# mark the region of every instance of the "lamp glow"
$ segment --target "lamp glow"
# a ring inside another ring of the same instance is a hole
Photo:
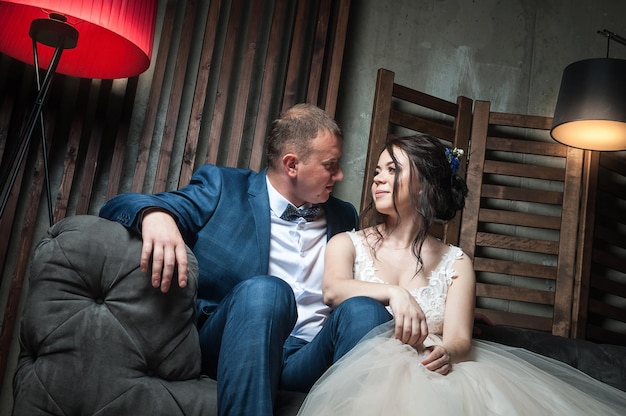
[[[54,15],[63,17],[68,25],[75,29],[79,34],[76,46],[65,50],[55,72],[78,77],[108,79],[125,78],[137,75],[145,71],[149,66],[151,58],[157,7],[157,0],[105,0],[95,1],[73,0],[0,0],[0,51],[18,60],[33,64],[32,40],[29,34],[31,22],[38,20],[54,20]],[[45,69],[49,66],[55,49],[46,45],[39,52],[39,66]]]
[[[626,149],[626,60],[607,58],[597,58],[575,62],[566,67],[564,71],[552,125],[551,136],[560,143],[577,148],[602,151],[617,151]]]

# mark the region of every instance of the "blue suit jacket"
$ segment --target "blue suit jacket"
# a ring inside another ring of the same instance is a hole
[[[122,194],[108,201],[101,209],[100,216],[116,221],[139,232],[139,215],[141,210],[150,207],[159,207],[167,210],[175,216],[184,239],[197,258],[199,266],[198,306],[208,313],[240,282],[254,276],[267,274],[269,262],[270,226],[270,211],[265,169],[259,173],[249,170],[205,165],[194,174],[189,185],[179,190],[151,195],[137,194]],[[337,233],[357,228],[358,218],[354,205],[331,196],[323,205],[327,220],[327,238]]]

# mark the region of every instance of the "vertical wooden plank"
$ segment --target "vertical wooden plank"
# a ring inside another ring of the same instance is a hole
[[[328,77],[324,91],[323,98],[323,102],[322,106],[331,117],[335,117],[340,80],[347,33],[350,5],[350,0],[339,0],[339,9],[337,17],[337,22],[334,27],[334,39],[332,43],[330,62],[328,73]]]
[[[257,49],[257,43],[259,36],[259,29],[262,11],[265,6],[265,1],[258,0],[253,3],[251,14],[250,24],[248,28],[247,47],[243,57],[242,72],[239,79],[232,130],[230,137],[227,159],[226,165],[236,167],[238,163],[246,118],[246,112],[250,90],[252,73],[254,65],[254,61]]]
[[[213,58],[216,36],[221,5],[221,1],[213,0],[210,3],[203,42],[199,68],[197,76],[187,134],[180,175],[178,184],[179,188],[187,184],[192,176],[196,156],[197,146],[202,124],[202,117],[206,100],[207,90]]]
[[[32,150],[37,152],[38,156],[34,169],[33,181],[30,185],[28,201],[20,233],[19,246],[16,262],[11,281],[7,303],[5,307],[0,335],[0,392],[4,382],[13,335],[18,318],[19,303],[22,293],[22,289],[30,257],[39,206],[44,191],[44,168],[43,153],[41,149],[41,139],[33,141]],[[53,121],[49,117],[45,119],[46,144],[49,155]],[[40,137],[40,129],[38,125],[36,133]]]
[[[188,60],[197,8],[197,0],[186,1],[185,14],[183,24],[183,29],[178,47],[173,81],[169,97],[162,140],[160,149],[158,162],[153,185],[153,193],[164,192],[167,187],[167,182],[175,136],[177,123],[179,117],[180,105],[182,98],[183,87],[188,64]]]
[[[572,307],[577,244],[580,201],[582,186],[583,150],[567,147],[567,157],[566,161],[562,208],[556,283],[555,292],[553,324],[552,334],[570,338],[572,312]]]
[[[304,46],[305,34],[308,6],[311,1],[305,0],[298,1],[295,20],[293,29],[287,73],[285,81],[285,88],[283,96],[283,102],[282,109],[283,111],[291,107],[297,103],[297,97],[299,81],[302,77],[307,77],[308,75],[302,67],[302,53],[305,49]]]
[[[118,194],[121,180],[121,176],[125,155],[125,151],[128,140],[129,130],[138,83],[138,77],[134,77],[126,80],[118,80],[120,83],[125,81],[125,91],[121,115],[113,151],[110,168],[107,187],[107,194],[106,198],[109,199]]]
[[[458,172],[459,176],[466,178],[467,166],[469,162],[470,140],[472,123],[473,107],[473,100],[467,97],[460,96],[457,99],[457,111],[453,127],[455,132],[453,146],[463,149],[465,153],[464,160],[460,167]]]
[[[466,97],[460,96],[457,99],[457,111],[454,123],[454,132],[455,136],[452,146],[463,149],[465,153],[464,159],[457,173],[460,177],[465,178],[467,170],[467,165],[469,154],[469,141],[471,130],[473,100]],[[454,218],[445,225],[444,230],[444,236],[443,241],[447,244],[459,245],[460,231],[462,219],[462,211],[459,211]]]
[[[21,63],[13,62],[17,67],[17,71],[18,75],[11,86],[11,92],[9,93],[14,95],[15,101],[11,103],[10,108],[11,113],[7,115],[8,119],[7,130],[7,141],[9,133],[13,135],[16,142],[20,140],[21,132],[24,128],[22,120],[26,117],[26,108],[30,109],[33,104],[34,95],[36,94],[35,82],[31,71],[24,71],[25,65]],[[18,171],[3,213],[0,219],[0,246],[3,246],[1,253],[6,253],[8,250],[8,241],[14,227],[15,214],[21,190],[26,161],[24,162]],[[12,160],[22,148],[21,147],[9,150],[14,153],[7,155],[9,159],[6,164],[15,163],[11,166],[2,166],[0,173],[4,175],[12,174],[17,167],[17,162]],[[40,127],[33,133],[35,142]],[[4,265],[4,258],[0,262]],[[29,154],[26,150],[25,157]],[[11,122],[19,126],[11,125]],[[4,182],[1,186],[5,186]],[[3,269],[0,269],[1,274]]]
[[[485,160],[486,144],[486,140],[488,132],[490,108],[490,102],[486,101],[476,101],[474,105],[474,113],[472,122],[471,145],[471,150],[468,155],[468,162],[466,182],[469,190],[465,203],[465,207],[463,211],[463,221],[461,225],[460,246],[470,258],[474,258],[475,253],[476,241],[482,184],[483,178],[483,168]]]
[[[0,283],[2,280],[7,255],[12,226],[12,220],[13,214],[9,214],[5,209],[5,213],[0,220]],[[4,99],[0,108],[0,140],[2,143],[2,152],[0,152],[0,160],[1,162],[5,147],[5,144],[8,139],[9,126],[12,112],[13,112],[13,97],[7,94],[6,98]],[[6,167],[0,165],[0,174],[3,174]],[[0,186],[4,186],[4,184],[0,184]]]
[[[143,129],[139,144],[139,150],[136,161],[133,181],[131,189],[132,192],[142,192],[144,184],[154,129],[156,122],[158,105],[166,67],[169,56],[169,46],[172,36],[173,27],[176,11],[177,0],[168,0],[166,8],[155,66],[147,105],[147,109],[144,119]]]
[[[76,215],[88,214],[89,206],[91,201],[93,188],[98,168],[102,140],[103,130],[102,120],[96,116],[92,129],[89,133],[89,140],[84,165],[83,174],[79,190],[79,196],[76,208]],[[112,80],[101,80],[99,86],[98,97],[96,105],[96,114],[105,114],[111,92]]]
[[[209,138],[209,145],[207,151],[206,162],[214,164],[217,162],[218,155],[221,139],[224,136],[223,127],[227,104],[229,87],[233,76],[232,69],[234,66],[235,53],[238,35],[240,31],[244,5],[242,0],[234,0],[231,8],[224,50],[224,54],[221,65],[217,93]]]
[[[78,90],[78,95],[75,108],[73,114],[72,121],[66,148],[63,170],[59,186],[57,190],[57,201],[55,205],[54,216],[54,222],[58,221],[66,216],[71,190],[75,180],[75,172],[78,154],[79,154],[81,138],[89,96],[90,88],[92,83],[92,79],[81,79]]]
[[[379,152],[383,147],[387,139],[389,120],[395,73],[391,71],[380,68],[377,73],[371,122],[366,163],[364,174],[365,178],[372,178],[375,167],[378,160]],[[360,210],[363,211],[369,204],[371,200],[370,185],[366,179],[364,181],[361,197],[361,206]]]
[[[288,0],[276,0],[270,33],[270,38],[264,68],[264,73],[261,90],[261,95],[257,113],[257,119],[253,139],[252,151],[249,166],[252,169],[257,171],[261,169],[265,141],[272,116],[270,113],[273,96],[273,92],[278,60],[285,30],[284,20],[286,16]]]
[[[24,70],[25,64],[12,58],[5,57],[8,62],[0,66],[0,70],[4,70],[0,79],[0,96],[1,100],[0,107],[0,173],[4,173],[5,166],[1,164],[5,152],[9,134],[11,121],[16,104],[17,106],[18,89],[23,88],[30,84],[30,79],[25,79],[27,74]]]
[[[311,103],[318,104],[318,98],[320,91],[321,81],[324,64],[324,60],[326,49],[326,45],[329,29],[329,24],[331,9],[330,4],[330,0],[323,0],[319,2],[317,22],[314,40],[312,58],[310,63],[310,67],[306,102]]]
[[[0,102],[0,175],[5,167],[1,164],[6,146],[8,134],[8,127],[13,105],[13,97],[5,91],[4,85],[6,76],[2,78],[2,74],[0,71],[0,97],[4,97]],[[3,68],[0,64],[0,70]]]
[[[581,201],[581,210],[579,218],[579,232],[577,248],[572,313],[572,338],[586,339],[590,287],[590,282],[592,267],[596,210],[596,201],[598,193],[600,157],[600,152],[587,150],[584,155],[583,178]]]
[[[8,137],[8,133],[10,120],[13,108],[13,97],[7,94],[6,98],[2,102],[0,108],[0,161],[2,160],[6,146],[7,141]]]

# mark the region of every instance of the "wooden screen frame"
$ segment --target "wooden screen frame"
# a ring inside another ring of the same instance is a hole
[[[394,72],[382,68],[377,71],[377,75],[367,155],[361,199],[361,212],[371,203],[370,180],[373,176],[378,158],[387,140],[395,127],[428,134],[439,138],[448,146],[461,148],[468,151],[471,130],[472,108],[472,100],[463,96],[458,97],[456,103],[439,98],[396,83]],[[447,243],[458,244],[462,213],[458,213],[456,217],[445,224],[433,227],[432,233]],[[462,163],[458,173],[461,177],[465,177],[466,171],[466,163]],[[430,114],[424,115],[419,113],[416,109],[425,109]],[[411,112],[402,108],[402,104],[409,104]],[[439,115],[444,118],[438,119],[431,114]]]
[[[576,314],[572,314],[582,179],[583,151],[552,142],[527,141],[523,138],[501,138],[491,135],[491,129],[496,126],[515,127],[545,131],[550,129],[552,119],[548,117],[492,112],[488,101],[476,101],[472,125],[471,150],[468,167],[467,182],[470,192],[466,201],[461,230],[460,245],[473,260],[477,276],[477,296],[548,305],[554,309],[551,318],[501,310],[476,308],[478,312],[483,313],[496,323],[551,332],[556,335],[570,337]],[[533,215],[526,213],[489,210],[483,205],[486,198],[509,198],[520,201],[561,205],[561,217]],[[514,152],[518,154],[526,151],[530,154],[561,157],[566,160],[563,169],[535,166],[531,169],[521,164],[517,166],[487,160],[488,152]],[[483,179],[489,174],[511,174],[521,178],[563,181],[563,193],[532,190],[528,188],[487,185]],[[548,254],[554,255],[557,260],[554,267],[479,256],[476,251],[479,246]],[[501,273],[506,275],[552,279],[554,283],[554,291],[533,289],[481,282],[481,272]],[[495,234],[482,231],[486,223],[510,224],[514,227],[532,227],[553,229],[559,233],[558,240],[552,241]]]

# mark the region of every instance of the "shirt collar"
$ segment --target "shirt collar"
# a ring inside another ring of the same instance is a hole
[[[278,217],[280,217],[290,203],[287,199],[274,188],[269,180],[266,175],[267,189],[268,189],[269,203],[271,211]],[[307,208],[311,206],[311,203],[306,203],[298,208]]]

